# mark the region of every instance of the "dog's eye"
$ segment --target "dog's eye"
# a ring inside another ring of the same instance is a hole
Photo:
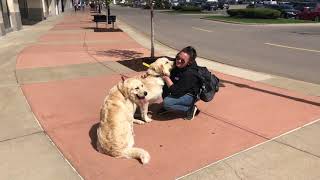
[[[168,62],[164,63],[166,64],[170,63]]]
[[[134,88],[137,90],[140,88],[138,87]]]

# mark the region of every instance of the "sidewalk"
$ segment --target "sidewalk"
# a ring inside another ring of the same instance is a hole
[[[0,168],[0,179],[86,179],[90,180],[109,179],[161,180],[168,179],[224,179],[228,180],[249,179],[320,179],[320,144],[318,140],[320,136],[320,97],[311,96],[262,83],[270,80],[270,75],[249,76],[257,81],[244,79],[248,74],[238,77],[233,75],[244,74],[237,70],[228,71],[228,67],[224,66],[225,72],[215,72],[222,80],[224,85],[213,102],[207,103],[200,102],[198,105],[202,112],[192,121],[186,121],[179,118],[168,116],[160,117],[154,116],[154,121],[150,124],[134,126],[136,146],[145,148],[151,154],[151,163],[142,166],[137,160],[117,159],[99,153],[94,149],[96,128],[99,121],[99,108],[109,89],[120,80],[120,73],[130,76],[140,73],[123,65],[129,59],[144,57],[150,54],[149,50],[140,44],[142,39],[137,36],[129,37],[130,29],[122,23],[116,23],[126,32],[93,32],[95,24],[91,22],[92,17],[87,13],[65,14],[58,20],[36,25],[41,33],[36,41],[27,44],[12,52],[11,60],[1,59],[1,70],[11,68],[7,73],[1,71],[1,76],[0,97],[5,100],[0,103],[1,111],[1,121]],[[159,48],[158,55],[175,55],[174,51]],[[217,64],[200,59],[201,63],[211,67]]]

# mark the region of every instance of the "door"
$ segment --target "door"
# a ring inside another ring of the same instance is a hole
[[[21,14],[21,18],[24,19],[28,19],[29,15],[28,11],[28,7],[27,0],[18,0],[20,13]]]

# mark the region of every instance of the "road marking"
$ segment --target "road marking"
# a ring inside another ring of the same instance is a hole
[[[192,29],[194,29],[207,32],[213,32],[209,30],[208,30],[195,27],[192,27]]]
[[[299,50],[304,51],[315,52],[320,53],[320,50],[307,49],[303,48],[294,47],[277,44],[269,43],[263,43],[267,45],[280,47],[285,48]]]

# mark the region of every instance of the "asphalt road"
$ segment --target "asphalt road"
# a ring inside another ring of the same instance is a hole
[[[199,56],[216,61],[239,67],[286,77],[313,83],[320,84],[320,24],[316,26],[266,26],[262,25],[252,26],[223,23],[200,19],[199,15],[179,15],[157,12],[155,14],[155,39],[175,49],[180,49],[186,46],[191,45],[197,49]],[[145,33],[150,34],[150,11],[137,8],[119,7],[111,7],[111,13],[118,16],[119,19],[140,31]]]

